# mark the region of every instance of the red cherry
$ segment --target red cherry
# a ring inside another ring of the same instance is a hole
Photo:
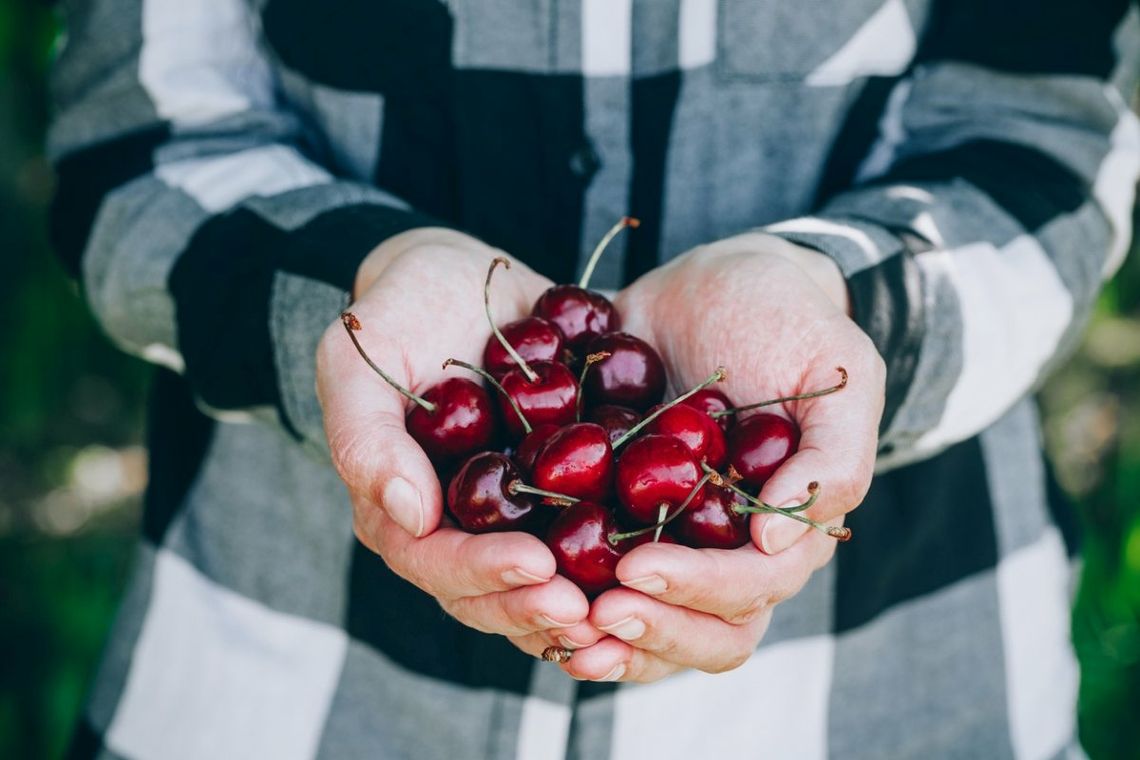
[[[643,418],[640,414],[629,408],[615,405],[602,405],[593,408],[587,414],[587,420],[600,425],[607,431],[611,444],[626,433]]]
[[[740,498],[728,489],[709,484],[692,506],[681,514],[669,525],[669,529],[682,543],[695,548],[733,549],[744,545],[750,541],[749,514],[738,513],[731,508]]]
[[[687,447],[674,437],[662,435],[647,435],[630,442],[618,459],[615,482],[615,490],[625,512],[633,521],[646,525],[656,523],[663,517],[661,507],[667,508],[680,506],[702,477],[701,467]]]
[[[729,459],[731,466],[737,470],[744,484],[756,488],[761,487],[781,465],[796,452],[800,438],[800,432],[795,423],[772,413],[758,413],[739,422],[730,433],[728,439]]]
[[[432,412],[417,404],[413,405],[406,416],[406,427],[409,433],[424,450],[432,461],[438,464],[462,458],[489,446],[494,436],[494,408],[489,395],[482,386],[464,378],[449,378],[422,393],[423,399],[436,407]]]
[[[552,525],[547,535],[546,543],[555,557],[559,573],[575,583],[589,596],[595,596],[608,589],[618,585],[615,569],[624,552],[620,546],[616,547],[607,538],[618,530],[613,516],[608,509],[594,502],[584,501],[563,509]]]
[[[708,388],[699,391],[681,403],[697,409],[708,414],[725,411],[734,407],[733,403],[720,389]],[[724,415],[714,418],[723,431],[727,432],[734,425],[734,415]]]
[[[523,414],[533,427],[544,424],[565,425],[575,422],[576,416],[577,381],[569,369],[560,363],[544,361],[529,363],[537,378],[534,382],[529,381],[522,368],[516,367],[505,374],[501,381],[504,390],[518,405]],[[521,422],[507,400],[500,396],[498,401],[506,426],[514,439],[519,439],[525,432]]]
[[[603,295],[575,285],[554,285],[545,291],[535,303],[532,313],[552,323],[560,329],[569,348],[576,353],[580,352],[593,337],[620,329],[620,316],[612,303]]]
[[[711,468],[719,470],[724,464],[727,456],[724,433],[714,420],[705,413],[682,402],[666,409],[647,426],[647,432],[672,436],[682,442],[692,453],[698,462],[703,461]]]
[[[501,328],[502,336],[528,364],[540,361],[562,361],[564,340],[561,332],[556,325],[542,318],[531,316],[509,323]],[[492,335],[486,343],[483,354],[483,367],[498,380],[510,370],[518,366],[516,360],[511,356],[497,337]]]
[[[615,404],[625,406],[641,411],[660,401],[666,385],[664,366],[656,351],[641,339],[625,333],[610,333],[597,337],[588,343],[587,353],[608,352],[610,357],[595,366],[586,380],[587,399],[593,404]]]
[[[512,494],[508,489],[509,484],[520,477],[518,470],[506,455],[495,452],[483,452],[470,458],[451,480],[447,495],[448,508],[461,527],[470,532],[477,533],[523,529],[536,510],[536,500],[525,494]]]
[[[535,460],[542,448],[552,435],[562,429],[557,425],[547,423],[536,426],[521,441],[514,453],[514,460],[524,475],[529,476],[533,470]]]
[[[552,435],[542,448],[535,461],[532,478],[534,485],[541,489],[588,501],[602,501],[609,495],[613,477],[613,453],[608,435],[605,429],[595,423],[575,423],[562,428]]]
[[[626,539],[618,541],[618,548],[625,552],[631,551],[632,549],[645,544],[654,543],[654,531],[651,531]],[[672,536],[668,533],[662,532],[656,543],[671,544],[678,544],[679,542]]]

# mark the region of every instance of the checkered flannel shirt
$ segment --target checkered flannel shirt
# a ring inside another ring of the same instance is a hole
[[[1028,395],[1077,342],[1100,285],[1124,257],[1140,160],[1140,126],[1130,111],[1140,20],[1125,0],[998,2],[979,0],[155,0],[70,0],[53,82],[57,109],[49,147],[59,172],[54,237],[105,330],[122,348],[159,365],[150,416],[151,475],[136,566],[72,749],[77,756],[160,758],[319,758],[1046,757],[1075,753],[1074,706],[1078,675],[1069,639],[1071,522],[1043,463],[1037,413]],[[381,240],[412,227],[448,223],[503,248],[557,281],[572,280],[592,242],[623,213],[644,220],[600,265],[595,284],[614,288],[693,246],[759,227],[832,256],[848,280],[856,321],[870,334],[889,367],[879,471],[865,504],[849,517],[857,539],[777,613],[754,658],[730,674],[684,673],[651,685],[580,684],[493,637],[464,628],[354,541],[346,493],[330,466],[314,386],[315,343],[342,307],[359,261]]]

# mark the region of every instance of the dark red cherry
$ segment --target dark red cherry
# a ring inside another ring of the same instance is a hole
[[[661,400],[666,382],[664,366],[656,351],[641,339],[625,333],[609,333],[593,339],[587,346],[587,353],[608,352],[610,356],[592,368],[586,379],[585,388],[588,401],[593,405],[616,404],[643,411]]]
[[[564,338],[561,332],[555,324],[539,317],[531,316],[509,323],[501,328],[502,335],[528,364],[541,361],[561,361],[563,357]],[[497,380],[518,365],[497,338],[492,334],[485,346],[483,356],[483,367]]]
[[[615,405],[603,405],[592,408],[586,415],[588,421],[596,423],[605,429],[609,437],[611,444],[626,433],[642,419],[640,414],[629,408]]]
[[[516,367],[505,374],[500,381],[504,390],[518,404],[523,414],[532,425],[552,424],[562,426],[574,422],[576,418],[577,380],[566,366],[556,362],[543,361],[528,363],[538,377],[534,382],[528,380],[522,369]],[[522,437],[524,430],[518,416],[505,398],[499,397],[498,404],[507,428],[515,441]]]
[[[750,541],[749,514],[739,514],[731,508],[740,498],[729,489],[708,484],[693,505],[678,516],[667,528],[683,543],[694,548],[734,549],[744,545]]]
[[[758,413],[737,423],[728,436],[729,462],[739,473],[744,484],[756,488],[762,487],[775,471],[797,451],[801,433],[795,423],[772,413]]]
[[[608,435],[605,429],[594,423],[583,422],[572,424],[562,428],[553,434],[542,448],[535,461],[532,473],[533,484],[541,489],[588,501],[604,501],[610,492],[614,470],[613,453]]]
[[[532,314],[549,321],[560,329],[570,350],[580,354],[591,338],[620,329],[620,316],[612,303],[605,296],[575,285],[563,284],[553,286],[545,291],[535,303]]]
[[[594,502],[584,501],[563,509],[548,531],[546,543],[555,557],[559,573],[575,583],[587,596],[595,596],[608,589],[618,585],[615,569],[624,552],[620,547],[616,547],[609,542],[608,536],[618,532],[616,522],[610,510]]]
[[[418,404],[413,404],[406,417],[405,423],[409,433],[437,465],[463,458],[490,445],[495,433],[494,408],[489,395],[482,386],[464,378],[449,378],[422,393],[423,400],[435,405],[435,410],[430,412]]]
[[[711,468],[719,470],[725,463],[727,454],[724,433],[716,422],[705,413],[682,402],[666,409],[648,425],[647,432],[672,436],[682,442],[692,453],[698,462],[705,461]]]
[[[618,548],[624,552],[627,552],[639,546],[650,543],[654,543],[654,531],[649,531],[637,536],[622,540],[618,542]],[[678,544],[679,542],[667,532],[662,532],[656,543],[671,544]]]
[[[447,503],[450,512],[462,528],[472,533],[482,533],[510,530],[523,530],[536,509],[536,500],[527,494],[511,494],[507,489],[512,480],[520,479],[520,473],[508,456],[496,452],[482,452],[470,458],[451,480],[447,494]]]
[[[681,402],[708,414],[719,412],[734,408],[733,402],[721,390],[714,388],[706,388],[697,392],[690,397]],[[726,415],[714,418],[723,431],[727,432],[733,426],[735,419],[734,415]]]
[[[679,506],[701,479],[702,473],[700,466],[687,447],[674,437],[662,435],[648,435],[631,441],[618,458],[614,488],[627,516],[637,523],[647,525],[659,522],[662,504],[668,509]]]
[[[547,423],[532,427],[532,432],[526,435],[522,440],[515,451],[513,457],[517,465],[524,474],[529,477],[532,471],[536,459],[543,446],[552,435],[562,428],[557,425]]]

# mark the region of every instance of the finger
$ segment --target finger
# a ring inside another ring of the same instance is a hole
[[[868,357],[860,353],[847,362],[848,380],[845,389],[831,395],[799,402],[789,407],[802,430],[798,450],[764,485],[759,495],[762,500],[777,507],[786,507],[802,503],[807,499],[809,482],[820,484],[817,502],[803,514],[819,522],[827,522],[854,509],[864,498],[870,485],[876,455],[878,426],[882,408],[882,382],[877,355]],[[759,515],[752,522],[752,534],[757,544],[768,554],[776,554],[790,547],[811,528],[806,524],[778,515]],[[835,379],[834,370],[815,370],[805,381],[805,387],[824,387]]]
[[[646,544],[630,552],[617,564],[616,573],[622,585],[663,602],[709,614],[736,625],[752,622],[764,612],[765,608],[798,592],[813,572],[834,550],[834,539],[814,534],[778,556],[765,556],[752,543],[733,550],[702,549],[698,550],[671,544]]]
[[[569,580],[556,575],[549,583],[496,593],[446,600],[442,603],[445,610],[461,622],[482,632],[518,636],[537,632],[572,628],[581,624],[589,613],[590,605],[582,592]]]
[[[442,493],[438,479],[427,456],[404,428],[404,399],[373,371],[358,353],[344,327],[339,322],[330,327],[321,342],[318,354],[318,390],[332,462],[351,493],[390,515],[401,528],[413,536],[421,536],[435,529],[442,513]],[[401,385],[409,385],[405,363],[388,341],[382,339],[378,330],[365,327],[357,336],[373,360]]]
[[[356,507],[357,512],[369,510],[368,539],[365,543],[382,556],[395,573],[437,598],[452,599],[498,592],[520,587],[548,583],[556,572],[556,563],[549,549],[536,537],[520,532],[510,532],[475,535],[448,526],[418,539],[399,529],[386,513],[364,504]],[[358,517],[356,523],[360,526],[366,520]]]
[[[742,625],[732,625],[715,616],[658,601],[630,589],[620,588],[608,591],[595,600],[590,613],[590,622],[600,630],[676,665],[712,673],[726,672],[740,666],[752,655],[770,620],[772,607],[767,605],[757,617]]]
[[[680,665],[665,660],[650,652],[636,648],[613,637],[606,637],[593,646],[575,651],[569,661],[560,666],[568,674],[577,679],[604,682],[622,681],[647,683],[659,680],[682,669]]]

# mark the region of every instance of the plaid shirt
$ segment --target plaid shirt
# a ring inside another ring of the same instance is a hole
[[[1055,756],[1073,751],[1077,671],[1068,637],[1070,521],[1043,463],[1036,410],[1026,397],[1077,341],[1099,286],[1124,257],[1140,160],[1140,125],[1128,109],[1137,67],[1138,15],[1124,0],[1019,3],[976,0],[448,0],[71,0],[54,82],[58,108],[49,143],[60,175],[54,227],[59,253],[78,272],[95,315],[119,346],[158,364],[150,426],[151,473],[138,561],[73,748],[77,755],[177,758],[495,758]],[[358,263],[380,240],[411,227],[442,223],[468,230],[561,282],[573,279],[591,243],[623,213],[644,220],[601,264],[594,283],[613,288],[698,244],[760,227],[833,256],[848,279],[855,316],[888,362],[880,469],[865,504],[849,518],[857,539],[777,613],[753,659],[729,674],[684,673],[649,686],[578,683],[495,638],[462,627],[353,540],[349,502],[329,463],[314,386],[316,341],[341,308]]]

